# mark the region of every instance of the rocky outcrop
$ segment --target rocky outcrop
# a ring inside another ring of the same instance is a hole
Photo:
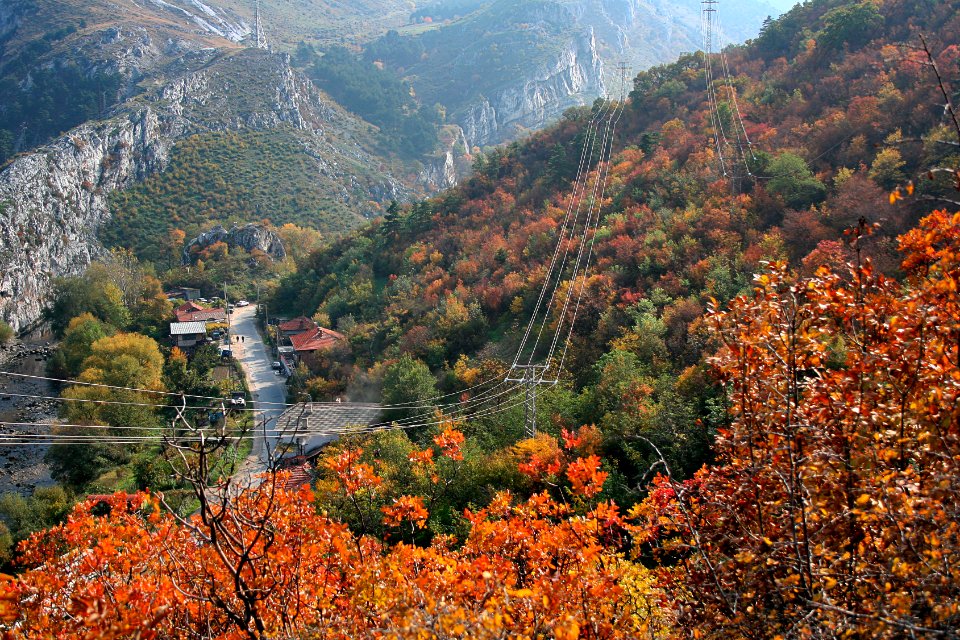
[[[459,177],[457,171],[453,150],[449,150],[439,157],[426,162],[423,170],[420,174],[417,181],[430,191],[439,191],[457,186]]]
[[[251,33],[251,27],[243,20],[218,7],[205,4],[199,0],[191,0],[176,2],[168,2],[164,0],[146,0],[151,4],[195,25],[205,32],[236,42],[240,42]]]
[[[96,230],[108,215],[107,195],[115,189],[124,187],[165,165],[172,142],[188,130],[185,123],[160,117],[154,109],[144,108],[137,112],[101,123],[84,125],[44,148],[16,159],[0,175],[0,316],[19,331],[40,318],[46,305],[53,277],[78,274],[104,251],[94,237]]]
[[[183,264],[190,264],[194,261],[196,254],[219,242],[223,242],[229,247],[238,247],[250,252],[257,250],[266,254],[275,260],[281,260],[286,257],[286,252],[281,238],[274,232],[261,225],[248,224],[243,226],[235,226],[228,232],[224,227],[219,225],[195,238],[186,245],[183,251],[182,258]]]
[[[365,185],[350,172],[350,163],[370,162],[358,144],[348,142],[337,148],[325,134],[327,128],[336,128],[339,134],[359,125],[345,115],[327,106],[309,84],[290,69],[285,57],[258,50],[249,49],[218,56],[201,68],[168,80],[157,79],[158,89],[132,99],[116,110],[116,115],[104,121],[84,124],[48,145],[17,158],[0,173],[0,317],[20,331],[40,319],[49,299],[52,282],[55,277],[79,274],[105,250],[97,240],[98,229],[110,216],[108,197],[111,192],[127,187],[166,167],[172,147],[180,138],[197,133],[229,129],[291,126],[313,135],[310,152],[325,163],[327,173],[344,185],[344,198],[376,200],[378,191],[384,192],[384,201],[402,198],[405,190],[388,176],[374,185]]]
[[[483,98],[453,116],[453,120],[462,127],[469,145],[483,146],[515,138],[518,130],[542,128],[558,117],[570,106],[582,105],[605,93],[603,64],[597,51],[596,42],[592,28],[588,28],[565,47],[551,64],[534,70],[519,83],[505,87],[492,96]]]

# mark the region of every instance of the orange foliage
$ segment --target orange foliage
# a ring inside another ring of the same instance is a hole
[[[334,472],[336,480],[347,495],[353,495],[362,489],[375,488],[383,482],[375,473],[373,467],[368,464],[360,462],[363,449],[346,449],[335,456],[324,459],[324,465],[330,470]]]
[[[681,484],[660,476],[651,495],[638,510],[640,542],[654,543],[667,557],[680,559],[682,571],[663,575],[682,625],[719,637],[743,634],[745,629],[763,629],[767,635],[893,638],[952,634],[960,623],[960,355],[960,214],[933,213],[900,239],[906,287],[876,274],[868,260],[838,272],[822,266],[813,277],[797,281],[781,263],[757,278],[753,295],[736,298],[727,312],[713,311],[711,320],[724,346],[713,362],[729,386],[732,424],[717,436],[717,466],[703,468],[692,480]],[[869,228],[862,226],[853,243],[858,248]]]
[[[622,529],[620,514],[609,504],[582,517],[543,494],[517,504],[509,494],[499,494],[487,509],[467,514],[471,531],[458,549],[442,536],[427,548],[402,544],[386,547],[316,513],[309,490],[299,492],[250,490],[225,505],[241,517],[264,510],[270,501],[273,514],[263,536],[236,526],[230,533],[254,544],[242,572],[247,584],[263,595],[256,626],[242,616],[225,614],[234,603],[229,579],[202,529],[181,525],[159,508],[153,495],[137,495],[138,509],[128,508],[126,497],[118,494],[108,515],[99,515],[92,501],[78,506],[66,524],[31,538],[23,546],[28,569],[16,578],[4,578],[0,586],[0,626],[9,638],[214,638],[220,640],[247,638],[306,637],[347,639],[361,637],[420,638],[448,637],[495,638],[512,637],[635,638],[638,623],[634,600],[620,585],[631,564],[618,560],[609,542],[611,532]],[[421,527],[428,515],[420,498],[403,497],[383,509],[388,524]]]

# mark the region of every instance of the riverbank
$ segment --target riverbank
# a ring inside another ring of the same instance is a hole
[[[0,375],[0,435],[17,435],[49,432],[49,427],[13,423],[38,423],[44,425],[50,425],[57,417],[59,402],[42,398],[59,396],[58,385],[45,380],[4,376]],[[27,495],[37,487],[55,484],[50,475],[49,467],[43,460],[49,447],[45,445],[6,445],[0,437],[0,493],[12,491]],[[54,349],[49,334],[35,333],[0,346],[0,370],[34,376],[46,376],[46,364]]]

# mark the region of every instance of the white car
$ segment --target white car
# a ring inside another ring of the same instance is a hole
[[[236,306],[241,307],[249,306],[249,302],[245,300],[239,300],[236,304]]]

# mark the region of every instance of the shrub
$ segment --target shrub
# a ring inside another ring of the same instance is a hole
[[[13,329],[9,324],[2,320],[0,320],[0,344],[4,344],[10,341],[14,337],[15,333]]]

